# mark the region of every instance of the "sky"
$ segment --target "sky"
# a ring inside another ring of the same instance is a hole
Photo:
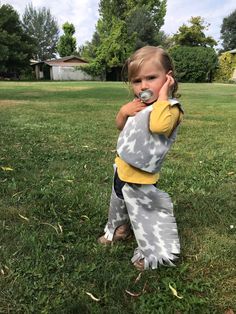
[[[27,4],[32,3],[35,8],[45,7],[50,9],[51,14],[56,18],[62,34],[62,25],[66,22],[73,23],[76,31],[74,36],[77,38],[77,45],[81,45],[88,41],[90,41],[94,32],[99,15],[98,8],[99,0],[64,0],[62,1],[54,0],[0,0],[0,4],[11,4],[17,12],[22,15]],[[215,40],[219,42],[218,47],[220,47],[220,31],[223,20],[223,18],[231,14],[236,8],[236,0],[206,0],[202,1],[196,0],[167,0],[167,13],[165,17],[165,23],[162,29],[167,35],[173,35],[183,23],[187,24],[191,16],[200,16],[204,18],[206,22],[210,24],[209,29],[204,33],[208,36],[212,36]]]

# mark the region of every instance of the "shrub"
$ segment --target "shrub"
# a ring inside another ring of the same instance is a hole
[[[236,55],[234,55],[229,52],[224,52],[226,53],[222,53],[219,58],[219,65],[214,78],[216,81],[223,82],[227,82],[231,79],[233,72],[236,67]]]
[[[174,61],[176,70],[177,77],[178,81],[183,82],[211,82],[213,78],[214,73],[215,73],[218,62],[216,53],[213,48],[196,46],[198,47],[182,46],[176,46],[171,48],[169,52]]]

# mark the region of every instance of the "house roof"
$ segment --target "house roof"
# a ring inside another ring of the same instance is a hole
[[[68,56],[61,58],[57,59],[53,59],[42,61],[40,61],[36,63],[31,63],[31,65],[41,64],[44,63],[49,65],[50,66],[64,66],[66,67],[71,66],[75,66],[88,64],[89,63],[85,60],[77,56],[75,56],[71,55],[73,56]]]

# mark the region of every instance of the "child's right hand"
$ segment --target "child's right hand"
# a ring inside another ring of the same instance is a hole
[[[116,124],[118,129],[121,130],[122,130],[129,116],[134,116],[139,112],[145,108],[146,108],[146,105],[139,100],[141,99],[136,99],[136,97],[133,101],[126,104],[122,106],[118,113],[116,117]]]
[[[120,110],[121,114],[125,117],[134,116],[139,112],[145,108],[146,108],[146,105],[137,98],[136,97],[133,101],[126,104],[122,106]]]

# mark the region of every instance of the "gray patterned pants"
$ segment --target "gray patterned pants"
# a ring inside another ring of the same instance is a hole
[[[151,185],[130,184],[126,183],[122,189],[124,199],[122,199],[117,196],[113,186],[112,191],[108,219],[105,229],[105,239],[112,240],[116,228],[124,224],[131,223],[138,246],[135,250],[132,260],[133,263],[144,258],[144,268],[147,269],[151,268],[154,269],[158,267],[158,265],[168,265],[175,266],[171,261],[175,260],[180,252],[180,246],[177,228],[175,218],[173,214],[173,205],[170,196],[164,192]]]

